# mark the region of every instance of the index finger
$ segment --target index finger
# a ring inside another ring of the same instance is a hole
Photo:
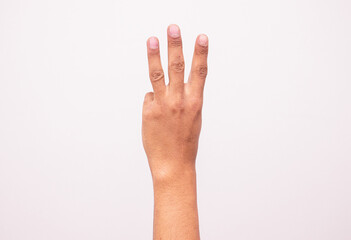
[[[165,87],[165,82],[163,69],[161,63],[159,47],[159,42],[157,38],[155,37],[150,37],[147,41],[147,53],[148,57],[149,75],[152,86],[155,94],[155,98],[157,98],[163,95],[165,91],[166,85]]]

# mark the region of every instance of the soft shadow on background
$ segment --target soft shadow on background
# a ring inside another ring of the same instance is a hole
[[[147,70],[146,39],[153,34],[160,38],[163,65],[167,71],[166,30],[169,23],[176,23],[180,26],[183,37],[186,71],[188,75],[195,39],[198,33],[207,33],[210,39],[209,70],[205,91],[202,130],[197,161],[200,226],[202,239],[339,240],[351,240],[351,126],[351,14],[351,2],[346,0],[248,1],[86,1],[81,0],[47,1],[0,0],[0,239],[9,240],[152,239],[153,194],[151,178],[141,140],[141,112],[144,93],[151,91]]]

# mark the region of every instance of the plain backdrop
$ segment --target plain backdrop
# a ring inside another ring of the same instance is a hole
[[[202,239],[255,240],[351,240],[351,2],[347,0],[307,0],[283,1],[279,0],[197,1],[64,0],[58,1],[36,0],[0,0],[0,240],[73,240],[152,239],[153,197],[152,182],[141,139],[141,113],[144,94],[152,89],[148,79],[146,51],[146,39],[154,34],[159,37],[163,63],[167,72],[166,29],[170,23],[177,23],[182,31],[187,77],[196,36],[200,33],[206,33],[210,39],[209,68],[204,97],[203,122],[197,161],[198,197],[201,235]]]

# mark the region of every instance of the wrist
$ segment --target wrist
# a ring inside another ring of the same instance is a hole
[[[178,165],[177,167],[167,167],[157,168],[152,170],[152,176],[154,188],[157,188],[174,186],[186,184],[196,184],[196,173],[195,164],[191,164],[187,165],[181,165],[183,166]]]
[[[191,206],[195,209],[197,205],[196,180],[196,174],[195,167],[181,167],[183,168],[159,172],[153,175],[153,182],[155,205],[161,205],[170,207],[174,210],[181,211],[184,206]]]

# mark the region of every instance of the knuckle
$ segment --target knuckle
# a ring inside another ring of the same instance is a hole
[[[208,46],[197,46],[195,50],[195,53],[199,55],[207,55],[208,53]]]
[[[180,57],[178,57],[178,59],[172,62],[171,61],[170,68],[170,69],[176,72],[180,72],[184,71],[185,65],[184,60]]]
[[[201,77],[199,78],[206,78],[208,72],[208,68],[206,64],[202,64],[198,66],[195,69],[197,75]]]
[[[169,46],[172,47],[178,47],[182,46],[182,40],[179,36],[178,38],[172,38],[169,42]]]
[[[163,79],[164,78],[164,74],[162,70],[158,70],[156,71],[152,71],[150,74],[150,79],[152,82],[156,82]]]
[[[146,120],[155,120],[159,119],[162,115],[162,111],[159,110],[161,109],[150,107],[149,108],[145,108],[143,111],[143,118]]]
[[[170,110],[174,113],[181,112],[183,112],[184,108],[184,104],[182,100],[174,100],[170,102],[169,106]]]
[[[191,112],[198,113],[201,111],[202,107],[202,103],[201,99],[194,98],[194,100],[193,98],[190,102],[189,100],[189,109]]]
[[[148,52],[149,56],[158,56],[160,53],[159,48],[155,49],[149,49]]]

